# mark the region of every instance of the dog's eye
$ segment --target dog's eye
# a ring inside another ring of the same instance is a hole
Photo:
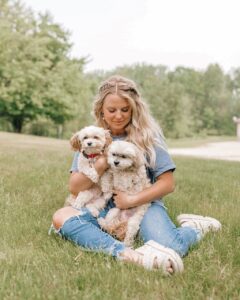
[[[98,136],[94,136],[94,139],[99,139],[99,137]]]
[[[116,156],[116,154],[114,153],[112,153],[112,156]]]
[[[84,140],[88,138],[86,135],[83,139]]]
[[[124,155],[120,156],[125,159],[127,157]]]

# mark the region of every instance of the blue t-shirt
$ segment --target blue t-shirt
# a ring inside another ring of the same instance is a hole
[[[156,146],[155,145],[156,159],[154,168],[147,167],[147,174],[152,183],[156,182],[157,177],[165,172],[170,171],[174,171],[176,167],[167,150],[163,149],[162,147]],[[78,172],[78,167],[77,167],[79,152],[76,152],[74,156],[70,172]],[[126,136],[114,137],[113,135],[112,139],[115,140],[124,140]]]

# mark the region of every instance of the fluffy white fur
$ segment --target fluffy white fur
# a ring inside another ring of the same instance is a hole
[[[76,208],[87,207],[90,211],[92,215],[96,217],[99,215],[99,211],[105,207],[107,199],[103,197],[102,192],[98,183],[99,177],[94,167],[94,164],[100,154],[102,154],[105,148],[111,141],[110,132],[102,128],[94,126],[88,126],[74,134],[70,141],[72,146],[73,150],[80,152],[78,163],[78,168],[79,172],[83,173],[95,183],[90,189],[85,191],[81,191],[75,199],[72,195],[69,197],[66,202]]]
[[[105,199],[109,199],[113,194],[113,190],[118,190],[132,194],[137,193],[150,186],[150,183],[146,173],[145,160],[143,155],[135,145],[129,142],[121,141],[114,141],[109,145],[107,157],[110,168],[101,178],[100,182]],[[149,204],[145,204],[140,206],[124,210],[121,210],[117,208],[111,208],[105,218],[99,218],[98,222],[102,228],[111,234],[116,236],[119,240],[123,240],[127,246],[131,246],[139,229],[140,223],[145,213],[149,206]]]

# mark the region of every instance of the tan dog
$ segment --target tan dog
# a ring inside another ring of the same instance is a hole
[[[67,199],[65,204],[70,205],[77,208],[85,207],[89,209],[93,216],[98,217],[99,211],[105,207],[107,199],[103,198],[102,192],[98,183],[99,177],[94,167],[94,164],[99,156],[103,153],[105,149],[111,142],[111,138],[108,130],[104,130],[103,128],[94,126],[88,126],[75,133],[71,139],[70,142],[74,151],[79,151],[80,153],[78,160],[78,170],[85,175],[95,183],[90,189],[85,191],[81,191],[75,199],[71,194]]]
[[[151,185],[146,173],[145,162],[144,156],[135,145],[129,142],[121,141],[113,141],[109,147],[107,156],[110,169],[102,176],[100,181],[102,191],[103,191],[105,199],[109,199],[113,194],[113,190],[117,190],[131,194],[134,194],[140,192]],[[145,204],[131,209],[121,210],[115,207],[115,208],[110,209],[105,218],[99,218],[98,222],[102,228],[111,234],[116,236],[119,240],[123,240],[127,246],[131,246],[138,231],[142,219],[150,204]]]

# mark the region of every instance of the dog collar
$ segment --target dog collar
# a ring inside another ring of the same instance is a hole
[[[83,152],[83,156],[88,159],[91,159],[96,157],[100,155],[99,153],[89,154],[85,154],[87,153]]]

